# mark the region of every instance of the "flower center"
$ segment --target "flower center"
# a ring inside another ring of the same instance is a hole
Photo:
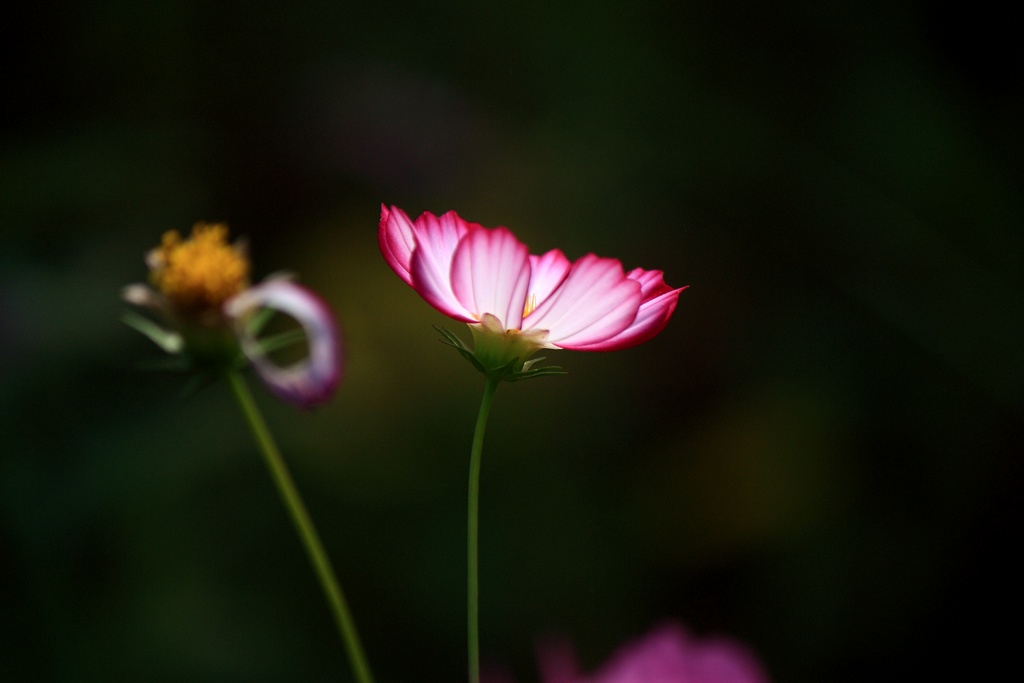
[[[164,233],[161,245],[149,253],[147,261],[151,267],[151,281],[177,309],[218,309],[228,299],[244,290],[248,285],[249,261],[241,248],[227,243],[227,225],[198,223],[193,227],[191,238],[183,240],[177,230]]]
[[[535,294],[530,294],[527,298],[524,307],[522,315],[523,318],[527,317],[530,314],[536,309],[537,303]]]

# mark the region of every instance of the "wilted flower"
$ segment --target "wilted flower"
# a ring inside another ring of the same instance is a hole
[[[581,674],[573,651],[569,645],[549,646],[541,651],[540,664],[543,683],[768,683],[768,678],[755,656],[742,645],[727,638],[696,639],[679,624],[669,623],[655,629],[643,637],[622,647],[592,675]]]
[[[508,379],[530,374],[528,357],[540,348],[598,351],[624,349],[652,338],[664,328],[675,308],[681,288],[673,289],[664,282],[662,271],[639,269],[625,272],[619,260],[588,254],[572,262],[558,249],[534,256],[510,231],[502,227],[491,229],[465,221],[452,211],[438,217],[426,212],[412,222],[400,208],[382,206],[378,237],[380,248],[389,266],[439,312],[471,325],[475,343],[472,352],[450,335],[447,340],[465,353],[481,371]]]
[[[286,279],[276,278],[252,287],[249,282],[250,265],[244,245],[228,243],[226,225],[198,223],[187,240],[174,230],[164,234],[161,244],[146,255],[152,286],[131,284],[122,291],[127,302],[150,308],[162,318],[165,327],[136,314],[126,314],[125,321],[170,353],[180,355],[195,369],[221,372],[249,360],[268,387],[281,398],[305,407],[323,403],[331,398],[341,379],[340,342],[336,324],[328,307],[312,292]],[[306,358],[286,367],[277,366],[266,354],[284,340],[261,340],[257,337],[271,310],[292,317],[302,328],[310,349]]]

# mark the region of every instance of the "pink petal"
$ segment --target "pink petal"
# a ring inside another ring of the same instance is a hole
[[[577,350],[600,351],[619,350],[635,346],[652,338],[664,329],[676,307],[679,295],[686,287],[673,289],[664,282],[662,271],[656,270],[647,271],[638,268],[628,272],[627,277],[640,283],[643,302],[640,306],[636,318],[630,326],[615,336],[598,343],[577,348]]]
[[[649,633],[641,639],[628,643],[617,651],[605,665],[594,675],[594,683],[672,683],[692,680],[696,683],[711,683],[700,678],[690,679],[685,673],[688,669],[688,659],[691,655],[687,633],[681,628],[675,625],[668,625]]]
[[[565,279],[571,267],[571,262],[567,259],[562,251],[555,249],[540,256],[530,255],[531,275],[529,289],[529,296],[534,298],[533,307],[542,304]]]
[[[691,650],[685,679],[710,683],[768,683],[768,677],[756,657],[742,645],[725,638],[715,638],[701,641],[691,642]]]
[[[326,402],[332,397],[341,379],[340,335],[330,309],[312,292],[292,282],[281,280],[273,280],[250,288],[230,299],[224,305],[225,313],[238,322],[240,343],[244,352],[267,387],[284,400],[306,407]],[[289,366],[279,367],[267,357],[258,341],[246,330],[245,319],[249,314],[261,308],[269,308],[280,311],[292,317],[303,327],[309,346],[308,357]]]
[[[528,249],[506,228],[485,229],[481,228],[469,232],[459,243],[452,261],[451,276],[451,285],[457,299],[465,309],[474,313],[478,319],[485,314],[493,314],[506,329],[520,329],[530,278],[530,262]]]
[[[415,249],[416,243],[413,225],[406,214],[399,207],[392,206],[390,210],[382,204],[379,224],[378,239],[380,249],[388,265],[408,284],[412,285],[411,266],[412,253]]]
[[[543,648],[540,654],[541,676],[543,683],[768,683],[768,678],[754,655],[743,645],[726,638],[697,639],[693,637],[680,624],[668,623],[619,648],[597,672],[589,676],[579,674],[571,647],[563,645]]]
[[[615,336],[628,327],[635,320],[641,301],[641,288],[638,282],[626,277],[618,260],[588,254],[575,262],[565,280],[525,321],[525,326],[530,329],[536,328],[550,330],[549,344],[557,347],[571,349],[597,344]]]
[[[663,277],[663,271],[659,270],[645,270],[641,268],[636,268],[627,273],[627,277],[638,281],[641,285],[641,290],[646,300],[672,290],[672,288],[665,283]]]
[[[423,213],[412,226],[415,243],[411,259],[411,276],[409,284],[429,303],[443,313],[461,321],[476,322],[472,311],[463,307],[452,291],[451,280],[452,258],[462,237],[482,227],[464,221],[454,212],[449,211],[439,218],[428,212]]]
[[[679,624],[667,623],[651,632],[645,639],[661,651],[672,650],[683,666],[676,672],[676,678],[703,683],[768,683],[769,679],[755,654],[743,644],[727,637],[719,636],[699,638],[690,634]],[[638,646],[643,647],[643,641],[639,641]]]

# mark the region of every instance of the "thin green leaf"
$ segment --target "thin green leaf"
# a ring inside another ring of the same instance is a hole
[[[125,311],[121,317],[122,322],[144,335],[166,352],[172,354],[179,354],[183,349],[184,343],[182,338],[179,334],[165,329],[153,321],[132,311]]]

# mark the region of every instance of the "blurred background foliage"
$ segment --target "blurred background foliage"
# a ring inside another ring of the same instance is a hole
[[[302,0],[290,3],[94,0],[19,4],[2,23],[0,176],[0,680],[347,681],[349,672],[319,590],[243,421],[224,384],[183,398],[184,378],[143,370],[158,349],[119,322],[119,287],[145,278],[142,256],[167,229],[187,230],[196,220],[226,221],[250,242],[257,276],[291,269],[329,301],[346,328],[347,380],[332,405],[308,414],[259,395],[334,559],[380,681],[454,681],[464,673],[464,521],[468,447],[482,381],[430,328],[445,321],[393,275],[376,250],[380,202],[509,226],[537,252],[560,246],[573,259],[590,250],[665,272],[669,284],[690,284],[667,331],[644,346],[612,354],[551,353],[571,374],[501,388],[485,447],[482,490],[482,641],[486,661],[524,681],[536,680],[534,645],[551,633],[573,637],[587,667],[661,620],[682,619],[699,633],[727,633],[752,645],[778,682],[909,680],[939,672],[979,672],[1017,646],[997,618],[1016,609],[1021,565],[1013,559],[1021,489],[1022,397],[1021,65],[1019,38],[1003,5],[911,2],[414,2]]]

